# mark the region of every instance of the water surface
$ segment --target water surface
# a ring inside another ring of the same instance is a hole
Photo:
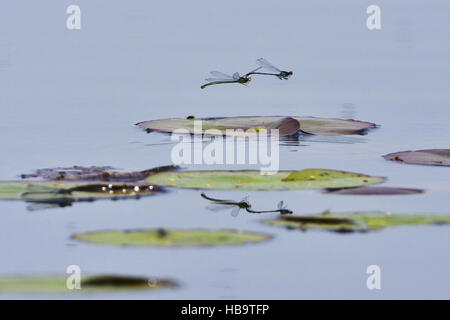
[[[200,1],[161,3],[143,1],[77,1],[82,11],[82,30],[69,32],[65,26],[67,0],[57,4],[49,0],[26,4],[26,10],[17,1],[9,1],[0,15],[1,158],[0,179],[9,181],[38,168],[79,165],[109,165],[127,170],[140,170],[170,163],[170,137],[162,134],[146,134],[132,124],[145,120],[184,116],[292,115],[353,118],[378,123],[380,128],[363,137],[311,137],[302,141],[299,146],[281,146],[281,169],[300,169],[314,167],[345,170],[389,177],[385,185],[427,189],[425,194],[405,196],[343,196],[323,194],[319,191],[255,192],[209,192],[213,196],[239,200],[247,194],[256,207],[267,209],[283,199],[296,213],[312,214],[329,209],[335,211],[384,210],[394,213],[448,213],[449,168],[405,165],[386,161],[380,155],[401,150],[450,147],[450,122],[448,81],[450,74],[448,35],[450,3],[442,1],[377,1],[382,9],[382,31],[368,31],[365,25],[365,11],[371,1],[283,1],[233,1],[220,2]],[[260,224],[260,215],[241,215],[237,218],[207,211],[199,190],[174,190],[168,194],[131,201],[80,203],[70,207],[30,213],[22,202],[1,202],[0,251],[0,274],[63,273],[69,264],[78,264],[83,273],[110,273],[168,277],[181,281],[181,289],[156,292],[134,292],[97,296],[103,298],[147,298],[151,299],[214,298],[449,298],[450,260],[448,253],[449,228],[443,226],[399,227],[368,234],[341,235],[323,232],[288,231]],[[124,248],[74,243],[69,238],[73,233],[104,229],[148,228],[230,228],[271,233],[275,239],[265,243],[235,247],[191,249]],[[289,82],[271,78],[257,78],[248,89],[237,84],[198,89],[211,69],[228,73],[249,71],[260,56],[295,72]],[[371,291],[366,288],[366,267],[372,264],[380,265],[382,272],[382,291]],[[197,170],[221,167],[192,166]],[[255,166],[238,166],[231,169],[243,169]]]

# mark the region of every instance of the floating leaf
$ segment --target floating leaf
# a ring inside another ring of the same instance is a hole
[[[0,200],[23,200],[30,203],[26,208],[31,211],[46,209],[71,206],[74,202],[89,201],[93,201],[99,199],[110,199],[114,200],[135,198],[165,192],[161,187],[139,182],[153,174],[166,171],[177,170],[177,166],[170,165],[142,171],[134,172],[117,172],[111,167],[87,167],[75,166],[68,168],[55,168],[39,169],[34,173],[21,175],[23,179],[38,178],[41,180],[31,182],[27,181],[0,182]],[[51,181],[42,181],[42,179],[47,180]]]
[[[281,216],[277,219],[271,220],[264,220],[262,223],[294,229],[308,230],[308,228],[315,229],[321,229],[331,231],[344,233],[349,232],[364,232],[382,229],[386,227],[395,226],[413,225],[450,224],[450,215],[416,214],[394,214],[379,212],[342,213],[331,213],[327,211],[319,215],[303,216],[291,215],[293,216]]]
[[[194,135],[194,124],[196,120],[201,120],[202,132],[211,129],[219,130],[223,135],[227,134],[226,129],[241,129],[245,130],[252,129],[256,130],[276,128],[280,130],[280,136],[288,136],[296,133],[299,129],[305,133],[331,136],[340,135],[365,134],[367,130],[375,128],[375,124],[367,122],[352,120],[326,118],[304,117],[294,117],[272,116],[268,117],[252,116],[243,116],[241,117],[217,118],[197,119],[188,117],[187,119],[178,118],[153,120],[137,123],[138,126],[150,132],[154,131],[170,133],[178,129],[185,129]],[[299,121],[299,125],[295,124]]]
[[[74,235],[73,238],[80,241],[103,244],[157,247],[181,247],[204,246],[241,245],[247,243],[261,242],[270,238],[267,234],[229,230],[185,230],[163,229],[148,229],[146,230],[128,230],[122,231],[116,230],[92,232],[82,234]]]
[[[450,166],[450,149],[430,149],[426,150],[408,151],[392,153],[383,156],[386,160],[395,161],[403,163],[414,164],[430,165],[441,166]]]
[[[170,171],[177,170],[178,166],[169,165],[167,166],[163,166],[141,171],[120,172],[116,169],[112,167],[106,166],[101,167],[97,166],[86,167],[80,166],[38,169],[34,173],[21,175],[22,179],[39,178],[44,180],[57,181],[92,181],[115,182],[135,182],[143,180],[152,174],[164,171]]]
[[[371,129],[376,128],[376,124],[368,122],[361,121],[350,119],[319,118],[313,117],[293,117],[300,122],[301,130],[306,133],[318,135],[328,136],[347,135],[365,135]]]
[[[149,184],[100,183],[74,182],[66,182],[62,183],[44,181],[46,182],[0,182],[0,200],[21,200],[36,203],[58,204],[61,206],[69,205],[75,201],[91,201],[99,199],[110,199],[114,200],[118,199],[135,198],[164,192],[163,188]]]
[[[151,290],[175,287],[178,285],[173,281],[168,279],[164,279],[124,276],[122,275],[107,275],[85,276],[81,276],[80,289],[71,290],[66,287],[67,275],[63,276],[51,275],[41,275],[37,276],[7,276],[0,277],[0,293],[25,293],[40,294],[79,293],[88,293],[127,290]]]
[[[330,194],[347,195],[406,195],[419,194],[425,191],[421,189],[405,188],[390,187],[372,186],[368,186],[366,187],[342,188],[330,188],[325,190],[325,192]]]
[[[272,175],[263,175],[258,171],[254,170],[234,171],[191,171],[163,172],[150,176],[146,181],[147,183],[170,187],[183,188],[233,190],[274,190],[297,189],[311,189],[332,188],[351,187],[383,182],[385,178],[379,177],[373,177],[357,173],[333,170],[321,169],[306,169],[299,171],[280,171]]]

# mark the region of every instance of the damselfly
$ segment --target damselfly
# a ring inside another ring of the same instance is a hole
[[[277,206],[278,210],[277,211],[282,215],[288,214],[292,214],[294,212],[292,211],[288,209],[287,210],[287,205],[284,205],[284,201],[280,201]]]
[[[260,67],[246,74],[246,76],[253,74],[266,75],[270,75],[278,77],[281,81],[283,79],[288,80],[291,75],[292,77],[293,73],[292,71],[283,71],[273,65],[269,62],[263,58],[261,58],[256,60],[257,63]],[[264,72],[256,72],[260,70],[260,69],[264,69],[274,73]]]
[[[231,211],[231,216],[236,217],[241,209],[245,209],[247,210],[252,207],[248,201],[248,196],[243,198],[241,201],[225,200],[216,199],[206,196],[206,194],[202,193],[201,192],[201,196],[205,199],[206,199],[215,203],[215,205],[211,205],[207,206],[207,209],[213,211],[217,211],[228,210],[231,205],[233,207]]]
[[[275,213],[277,212],[281,214],[282,215],[286,215],[294,213],[290,210],[286,208],[288,207],[284,204],[284,201],[280,201],[277,206],[277,209],[275,210],[266,210],[262,211],[247,209],[248,212],[253,213]]]
[[[209,78],[205,79],[208,83],[205,84],[201,86],[201,90],[208,86],[217,84],[234,83],[238,83],[247,86],[247,83],[251,81],[252,79],[246,75],[244,76],[240,76],[238,72],[235,73],[231,76],[218,71],[211,71],[210,73],[214,76],[213,78]]]

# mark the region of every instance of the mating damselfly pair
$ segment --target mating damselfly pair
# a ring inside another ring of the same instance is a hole
[[[240,201],[216,199],[206,195],[205,193],[201,193],[201,197],[212,202],[212,205],[207,206],[207,209],[211,211],[219,211],[226,210],[231,208],[231,217],[237,217],[241,209],[243,209],[249,213],[261,214],[262,213],[278,213],[282,215],[288,215],[294,213],[288,209],[284,203],[284,201],[280,201],[277,205],[277,209],[271,210],[256,210],[252,209],[252,206],[248,200],[248,196],[245,197]]]
[[[212,78],[205,79],[208,83],[201,86],[201,90],[208,86],[212,85],[230,83],[238,83],[243,85],[248,86],[247,83],[253,79],[249,75],[266,75],[275,76],[282,80],[287,80],[293,75],[293,71],[283,71],[273,65],[269,62],[263,58],[255,60],[259,66],[259,67],[249,72],[242,76],[237,72],[236,72],[231,76],[221,72],[217,71],[211,71]],[[266,71],[268,72],[261,72]]]

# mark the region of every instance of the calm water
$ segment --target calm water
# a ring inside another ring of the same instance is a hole
[[[82,12],[82,30],[70,31],[65,28],[65,10],[71,1],[8,2],[0,14],[0,78],[1,136],[0,179],[10,181],[37,168],[78,165],[109,165],[128,170],[140,170],[170,163],[170,137],[162,134],[147,134],[132,125],[136,122],[167,117],[259,115],[292,115],[354,118],[378,123],[380,128],[363,137],[311,138],[296,146],[282,146],[280,164],[282,169],[300,169],[312,167],[346,170],[389,177],[386,185],[427,189],[423,195],[379,197],[326,195],[318,191],[260,192],[209,192],[214,196],[239,200],[248,194],[255,207],[272,208],[282,199],[297,213],[312,214],[328,209],[335,211],[384,210],[394,213],[449,213],[448,203],[450,173],[448,168],[403,165],[385,161],[380,155],[401,150],[450,147],[450,122],[449,3],[444,1],[376,1],[382,10],[382,31],[368,31],[365,25],[365,10],[373,1],[347,1],[343,4],[330,1],[269,1],[227,1],[222,3],[199,1],[163,3],[77,0]],[[110,273],[170,277],[182,283],[180,289],[156,292],[130,292],[94,297],[103,298],[398,298],[450,298],[450,258],[448,254],[450,228],[432,226],[391,228],[376,233],[343,235],[311,231],[304,233],[261,225],[259,215],[242,215],[234,219],[229,214],[208,212],[199,191],[175,190],[167,194],[134,201],[80,203],[68,208],[29,212],[22,202],[0,202],[0,274],[64,273],[69,264],[78,264],[84,273]],[[268,242],[240,247],[190,249],[124,248],[74,243],[68,239],[72,233],[103,229],[148,228],[230,228],[271,233],[275,238]],[[249,71],[260,55],[295,73],[289,81],[260,77],[248,87],[230,85],[198,89],[210,70],[217,69],[227,73]],[[366,267],[372,264],[380,265],[382,272],[382,290],[372,292],[366,288]],[[210,169],[207,165],[193,168]]]

